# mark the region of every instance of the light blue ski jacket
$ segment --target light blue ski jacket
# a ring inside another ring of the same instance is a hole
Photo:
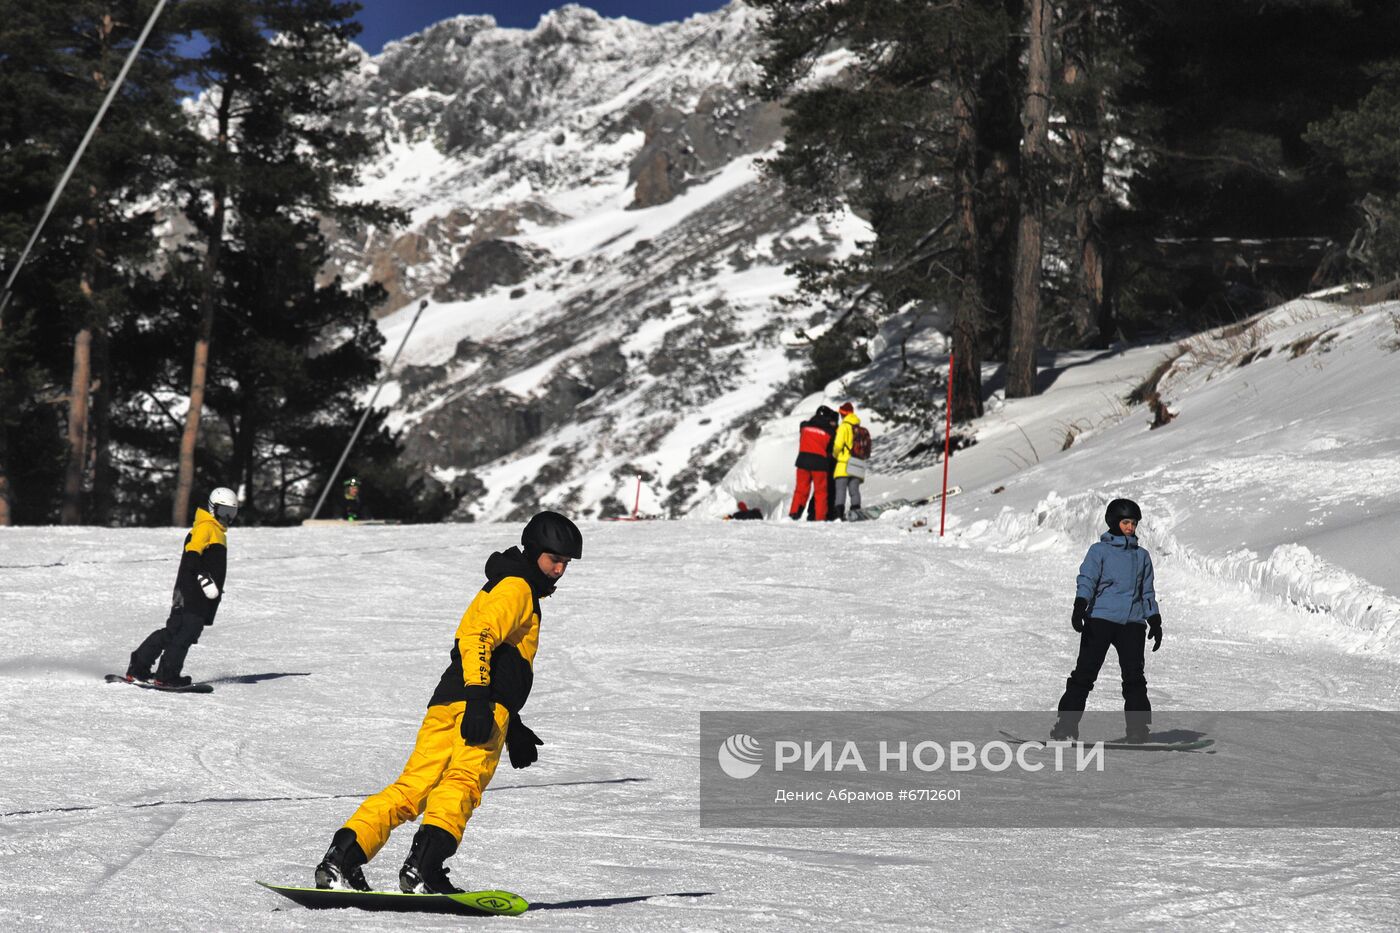
[[[1082,563],[1078,574],[1076,596],[1087,600],[1088,617],[1124,624],[1144,624],[1147,617],[1160,613],[1154,590],[1154,571],[1149,553],[1139,545],[1135,536],[1115,535],[1106,531],[1097,543],[1091,546]]]

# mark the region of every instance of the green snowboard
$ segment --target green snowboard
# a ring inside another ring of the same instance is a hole
[[[520,915],[530,907],[526,900],[510,892],[494,890],[465,892],[458,894],[412,894],[378,891],[365,892],[275,885],[257,881],[259,885],[276,892],[309,909],[350,908],[379,911],[424,912],[485,916],[496,915]]]

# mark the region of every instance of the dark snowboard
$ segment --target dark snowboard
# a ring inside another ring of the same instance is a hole
[[[1186,741],[1164,741],[1140,743],[1128,742],[1125,737],[1114,740],[1101,742],[1105,749],[1140,751],[1168,751],[1189,752],[1201,750],[1214,744],[1214,739],[1202,738]],[[1003,730],[998,730],[1002,736],[1013,744],[1023,744],[1031,740],[1025,739]],[[1098,743],[1092,741],[1081,740],[1068,744],[1090,746]],[[1036,740],[1048,745],[1053,741],[1048,738]]]
[[[123,683],[147,689],[169,692],[184,693],[212,693],[214,688],[210,683],[193,683],[182,687],[161,685],[153,682],[134,680],[128,680],[124,675],[112,674],[107,674],[104,679],[110,683]]]
[[[309,909],[350,908],[377,911],[422,912],[485,916],[522,914],[529,908],[528,902],[513,893],[502,891],[475,891],[456,894],[406,894],[398,892],[377,891],[365,892],[275,885],[257,880],[259,885],[276,892]]]
[[[852,521],[869,520],[877,518],[884,512],[907,507],[918,507],[932,504],[939,501],[944,496],[940,493],[932,496],[917,499],[901,498],[883,501],[866,506],[848,513],[848,520]],[[960,486],[951,486],[946,493],[950,497],[961,493]]]

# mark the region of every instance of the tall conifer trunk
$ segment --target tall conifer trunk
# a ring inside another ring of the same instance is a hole
[[[227,205],[227,187],[220,179],[214,184],[212,221],[200,288],[200,327],[194,348],[189,405],[180,446],[176,489],[170,521],[174,525],[184,525],[189,519],[195,468],[195,454],[198,440],[206,387],[215,308],[215,294],[222,254]],[[217,134],[215,159],[222,162],[229,147],[229,125],[234,92],[230,84],[224,84],[217,112]]]
[[[0,527],[12,525],[12,496],[9,475],[9,442],[8,427],[3,418],[0,418]],[[8,378],[5,368],[5,360],[0,353],[0,385]],[[3,314],[0,312],[0,337],[3,337]]]
[[[1042,275],[1043,227],[1050,170],[1048,154],[1048,133],[1051,84],[1051,33],[1053,12],[1049,0],[1029,0],[1029,42],[1025,99],[1022,116],[1024,132],[1021,155],[1020,203],[1013,287],[1012,319],[1009,335],[1006,396],[1010,398],[1028,397],[1036,394],[1036,363]]]
[[[1077,248],[1079,293],[1072,309],[1074,332],[1079,341],[1098,347],[1106,347],[1116,332],[1106,285],[1107,250],[1101,225],[1106,201],[1104,182],[1105,161],[1103,152],[1105,109],[1103,92],[1094,79],[1098,10],[1096,0],[1085,0],[1076,23],[1065,30],[1062,82],[1066,89],[1067,137],[1072,158],[1069,179],[1069,199],[1073,208]]]
[[[960,280],[953,318],[953,419],[958,422],[966,422],[983,414],[980,345],[984,307],[980,283],[980,246],[977,216],[977,160],[976,99],[974,69],[962,37],[955,35],[951,37],[954,60],[953,114],[956,137],[953,166],[959,271]]]
[[[68,451],[60,510],[60,525],[75,525],[83,522],[83,488],[89,460],[89,424],[93,327],[101,312],[96,281],[100,256],[100,236],[101,193],[91,185],[88,190],[88,216],[84,224],[87,241],[80,288],[83,303],[82,320],[74,340],[72,372],[68,401],[67,440]],[[97,19],[96,33],[100,47],[98,61],[92,76],[100,94],[108,90],[107,69],[111,37],[115,24],[110,12]]]
[[[0,424],[0,526],[8,526],[12,524],[12,499],[10,483],[8,473],[8,431],[6,425]],[[2,377],[4,371],[0,371]]]
[[[82,522],[82,491],[87,462],[88,442],[89,394],[91,371],[92,328],[86,324],[78,332],[74,340],[72,375],[69,399],[67,438],[69,453],[65,471],[63,497],[60,512],[60,524],[75,525]]]
[[[113,473],[111,451],[112,401],[113,397],[111,376],[110,325],[104,321],[93,333],[92,362],[92,409],[90,435],[91,439],[92,487],[88,512],[89,522],[99,525],[110,525],[113,512]]]

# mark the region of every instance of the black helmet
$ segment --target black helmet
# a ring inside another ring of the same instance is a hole
[[[1111,501],[1108,505],[1104,516],[1109,529],[1115,533],[1119,531],[1119,523],[1126,518],[1140,523],[1142,515],[1141,510],[1137,503],[1129,499],[1119,498]]]
[[[534,558],[543,553],[550,553],[574,559],[582,559],[582,534],[576,524],[566,517],[553,511],[542,511],[531,518],[522,532],[521,543],[523,550],[528,557]]]

